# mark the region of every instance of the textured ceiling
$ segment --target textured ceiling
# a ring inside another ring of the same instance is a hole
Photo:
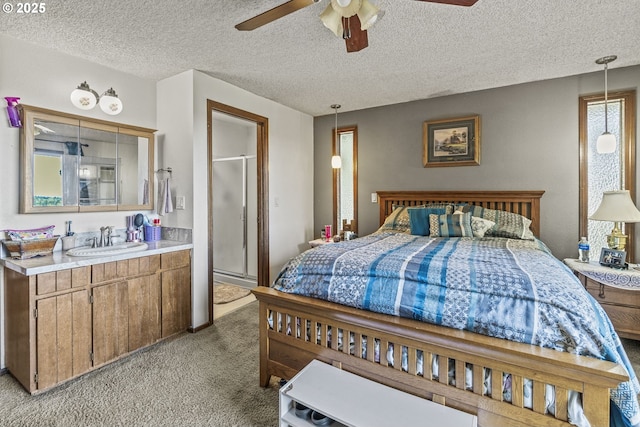
[[[0,34],[27,41],[145,78],[159,80],[189,69],[196,69],[254,93],[315,116],[333,114],[330,104],[339,103],[347,111],[602,70],[594,61],[600,57],[613,54],[619,56],[610,69],[640,64],[640,0],[480,0],[470,8],[406,0],[370,0],[385,11],[385,16],[368,31],[369,47],[357,53],[346,53],[344,43],[323,26],[318,17],[329,1],[324,0],[250,32],[236,31],[234,25],[280,4],[286,0],[54,0],[46,2],[46,12],[39,15],[20,15],[14,12],[0,14]]]

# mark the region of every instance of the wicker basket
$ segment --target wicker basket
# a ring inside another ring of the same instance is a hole
[[[58,235],[51,238],[20,241],[8,240],[3,240],[2,242],[8,251],[11,258],[23,260],[39,256],[47,255],[52,253],[55,245],[60,236]]]

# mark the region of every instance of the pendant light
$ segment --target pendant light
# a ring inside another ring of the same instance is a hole
[[[339,146],[340,146],[338,138],[338,110],[342,106],[338,104],[332,104],[331,106],[335,111],[335,140],[336,152],[332,157],[331,162],[332,168],[337,169],[341,168],[341,158],[339,154]]]
[[[617,59],[617,56],[613,55],[600,58],[595,61],[599,66],[604,64],[605,86],[605,129],[604,133],[599,136],[596,143],[596,149],[598,153],[604,154],[616,152],[616,139],[614,135],[608,132],[608,111],[607,107],[608,101],[607,72],[609,63]]]

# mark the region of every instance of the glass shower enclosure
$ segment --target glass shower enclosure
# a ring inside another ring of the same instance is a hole
[[[255,286],[257,271],[257,188],[256,184],[257,178],[256,155],[241,155],[217,158],[213,160],[212,194],[213,200],[213,255],[214,281],[230,283],[250,287]]]

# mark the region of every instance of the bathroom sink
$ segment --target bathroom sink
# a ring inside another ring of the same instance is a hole
[[[93,248],[89,246],[78,247],[69,250],[65,253],[70,256],[102,256],[115,255],[146,250],[149,246],[143,242],[126,242],[128,243],[123,243],[112,246],[100,247]]]

